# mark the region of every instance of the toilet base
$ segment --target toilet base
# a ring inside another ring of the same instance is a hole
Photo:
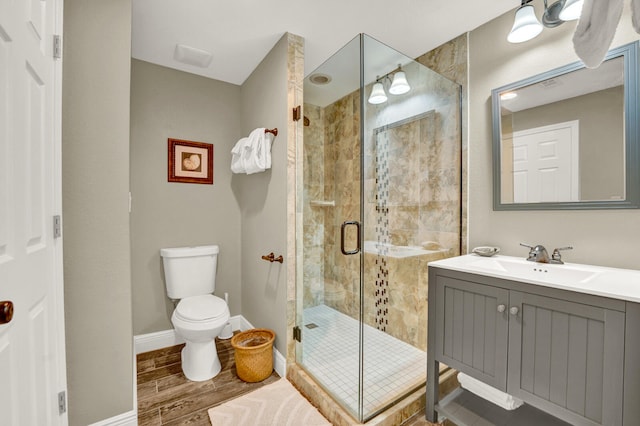
[[[191,342],[187,341],[185,346],[182,350],[181,355],[182,360],[181,363],[183,372],[187,379],[193,381],[206,381],[218,375],[221,370],[221,364],[217,352],[215,340],[207,342]]]

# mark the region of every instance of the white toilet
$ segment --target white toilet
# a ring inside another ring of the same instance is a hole
[[[182,351],[182,370],[187,379],[194,381],[205,381],[214,377],[222,370],[216,349],[215,340],[228,322],[230,315],[227,305],[224,300],[212,294],[215,288],[215,278],[219,248],[216,244],[209,246],[172,248],[161,249],[168,297],[179,301],[172,315],[171,320],[177,334],[185,339],[186,345]]]

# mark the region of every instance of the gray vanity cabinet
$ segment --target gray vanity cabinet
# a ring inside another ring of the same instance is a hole
[[[470,375],[502,391],[506,391],[507,381],[508,320],[506,309],[509,299],[509,291],[501,288],[473,283],[444,276],[438,278],[436,297],[436,341],[435,348],[438,360],[459,371],[465,371]]]
[[[435,410],[447,412],[436,403],[437,383],[429,379],[429,375],[438,370],[438,363],[442,362],[481,381],[521,399],[531,406],[574,425],[638,425],[632,417],[638,414],[636,407],[623,422],[625,346],[625,311],[628,304],[623,301],[433,267],[429,267],[429,310],[427,406],[427,419],[435,421]],[[626,360],[629,367],[634,361]],[[503,424],[498,422],[481,424]]]
[[[622,397],[623,385],[622,368],[624,361],[624,335],[625,313],[611,309],[516,291],[510,291],[509,306],[518,310],[516,314],[509,314],[509,367],[507,392],[539,408],[574,424],[597,425],[622,425]]]

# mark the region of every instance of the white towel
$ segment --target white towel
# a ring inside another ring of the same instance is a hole
[[[249,139],[245,137],[239,140],[231,151],[232,154],[231,169],[233,173],[245,173],[246,171],[242,160],[244,153],[248,148],[247,146]]]
[[[265,133],[265,128],[257,128],[252,131],[249,136],[239,140],[231,151],[232,155],[231,169],[233,173],[242,173],[251,174],[265,171],[267,169],[271,168],[271,142],[270,134]]]
[[[588,68],[596,68],[602,63],[611,44],[623,10],[623,0],[585,0],[579,21],[574,34],[573,39],[574,49],[577,55]],[[637,0],[632,0],[632,3],[637,3]]]
[[[632,19],[632,23],[634,28],[637,33],[640,33],[640,0],[631,0]]]
[[[248,138],[249,139],[248,144],[249,149],[245,153],[243,157],[243,163],[247,174],[251,174],[264,171],[271,167],[271,141],[264,128],[257,128],[251,132]]]
[[[459,373],[457,378],[461,386],[462,387],[486,400],[495,404],[507,410],[512,410],[516,409],[522,405],[523,401],[488,385],[463,373]]]

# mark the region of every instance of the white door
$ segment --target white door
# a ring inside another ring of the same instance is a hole
[[[53,34],[61,30],[62,0],[0,0],[0,301],[6,302],[0,305],[0,331],[0,424],[6,426],[67,425],[67,414],[59,414],[58,393],[66,388],[62,272],[62,240],[53,236],[53,217],[61,212],[60,138],[61,118],[61,60],[53,58]],[[8,322],[9,301],[13,304],[13,318]]]
[[[513,137],[513,177],[514,203],[555,202],[579,201],[579,140],[578,135],[579,121],[571,121],[557,124],[514,132]]]

